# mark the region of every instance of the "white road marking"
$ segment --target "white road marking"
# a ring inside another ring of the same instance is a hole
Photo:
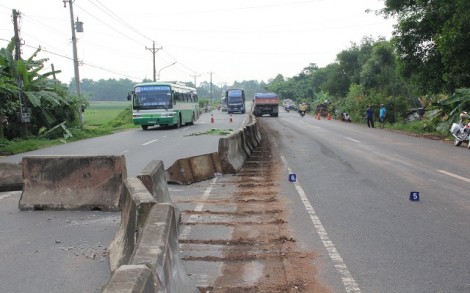
[[[144,146],[155,142],[159,140],[157,139],[153,140],[152,140],[142,144],[142,146]]]
[[[354,139],[349,137],[345,137],[345,138],[354,142],[359,143],[360,141]]]
[[[129,150],[125,150],[120,153],[125,153],[129,152]]]
[[[436,170],[441,173],[457,179],[464,181],[468,183],[470,183],[470,179],[463,177],[460,176],[443,170]]]
[[[294,184],[298,194],[306,210],[309,215],[314,227],[329,255],[334,264],[334,266],[341,277],[343,284],[345,288],[346,292],[361,292],[360,288],[352,276],[342,258],[336,249],[333,243],[330,239],[325,229],[317,215],[307,196],[301,186],[297,180]],[[284,164],[288,170],[290,175],[292,171],[288,165],[285,158],[281,153],[281,159]]]
[[[195,207],[193,211],[199,212],[203,210],[204,207],[204,203],[208,198],[213,189],[218,178],[219,177],[215,177],[211,182],[210,187],[206,188],[201,198],[201,203],[198,203]],[[180,233],[180,239],[184,240],[188,239],[189,235],[191,231],[191,225],[186,225],[188,226],[184,226]],[[194,214],[189,217],[188,222],[191,223],[196,222],[198,215]]]

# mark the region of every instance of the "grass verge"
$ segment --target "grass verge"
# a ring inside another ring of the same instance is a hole
[[[20,139],[8,140],[4,139],[0,140],[0,156],[4,156],[27,152],[75,141],[111,134],[122,130],[136,127],[132,121],[131,109],[129,103],[115,102],[111,102],[106,106],[107,103],[99,102],[98,104],[90,103],[91,105],[84,115],[84,125],[80,128],[69,128],[67,129],[71,136],[62,128],[58,128],[52,133],[43,134],[38,136],[32,136]]]

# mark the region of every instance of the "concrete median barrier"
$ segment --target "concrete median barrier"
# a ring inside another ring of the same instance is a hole
[[[256,128],[255,130],[256,124],[252,123],[254,124],[251,124],[247,125],[248,132],[249,134],[250,140],[253,146],[253,148],[256,148],[260,143],[256,136]]]
[[[113,293],[117,292],[124,293],[142,293],[149,292],[147,293],[159,292],[159,288],[156,288],[152,277],[152,273],[150,269],[145,265],[123,265],[113,274],[105,289],[101,292],[106,293]]]
[[[137,177],[141,180],[147,189],[156,199],[158,203],[172,203],[171,199],[169,194],[168,187],[165,175],[165,171],[163,161],[159,160],[153,160],[147,164]]]
[[[125,156],[31,156],[23,158],[22,162],[23,184],[23,190],[19,203],[20,210],[87,210],[120,211],[119,203],[122,191],[122,182],[127,176]]]
[[[22,190],[23,183],[22,176],[22,168],[21,164],[4,163],[0,163],[0,192],[11,191],[15,191]]]
[[[222,168],[221,163],[219,157],[217,153],[211,153],[180,159],[175,162],[175,163],[166,170],[166,178],[168,182],[186,185],[205,180],[215,177],[215,173],[222,173]]]
[[[147,189],[155,198],[158,203],[169,203],[174,206],[172,201],[168,190],[168,186],[163,161],[159,160],[153,160],[147,164],[137,177],[139,178]],[[179,209],[175,206],[175,213],[176,219],[177,224],[179,224],[181,217],[181,213]]]
[[[248,141],[248,137],[247,139],[246,133],[245,131],[246,127],[241,129],[240,128],[241,140],[242,147],[246,154],[248,159],[250,156],[252,151],[249,146]]]
[[[157,203],[157,199],[152,195],[142,181],[138,178],[129,178],[124,181],[122,202],[121,221],[120,227],[115,237],[108,247],[111,277],[103,292],[199,292],[197,288],[188,277],[181,263],[178,241],[178,223],[174,206],[169,203]],[[159,171],[158,176],[154,174],[153,182],[159,182],[165,178],[163,172]],[[163,166],[157,161],[150,164],[149,168]]]
[[[253,127],[253,131],[255,136],[255,138],[258,143],[258,146],[261,142],[261,138],[262,140],[261,133],[259,130],[257,123],[254,123],[252,127]]]
[[[247,126],[246,125],[243,129],[244,133],[246,146],[249,148],[250,154],[251,156],[251,154],[255,148],[255,146],[253,142],[252,137],[250,133],[251,129]]]
[[[183,292],[187,293],[196,292],[200,292],[191,280],[187,275],[181,262],[174,211],[174,207],[169,204],[156,204],[151,209],[146,221],[142,235],[139,239],[137,246],[129,264],[140,265],[144,264],[149,267],[152,272],[154,282],[158,281],[159,292]]]
[[[221,162],[223,173],[231,174],[235,174],[242,168],[244,163],[248,156],[247,155],[242,144],[241,130],[219,139],[218,152],[219,157]]]
[[[129,178],[124,181],[124,186],[122,200],[121,222],[117,233],[112,241],[108,246],[110,266],[111,272],[116,271],[121,265],[128,264],[131,256],[134,251],[137,240],[142,235],[143,227],[151,207],[157,203],[157,201],[138,178]]]

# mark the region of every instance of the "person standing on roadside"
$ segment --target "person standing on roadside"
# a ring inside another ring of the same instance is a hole
[[[366,112],[367,124],[370,129],[370,127],[374,128],[374,122],[373,118],[374,110],[369,104],[367,111]]]
[[[381,128],[384,128],[384,123],[387,110],[386,109],[383,104],[380,105],[379,116],[379,120],[381,123]]]

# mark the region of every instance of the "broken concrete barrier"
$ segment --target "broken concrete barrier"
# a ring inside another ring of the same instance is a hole
[[[31,156],[22,158],[23,190],[19,203],[19,210],[41,210],[45,209],[54,210],[88,210],[119,211],[119,204],[122,191],[122,182],[127,176],[125,156]]]
[[[11,191],[15,191],[22,190],[23,183],[22,176],[22,168],[21,164],[4,163],[0,163],[0,192]]]
[[[214,177],[216,173],[222,173],[222,168],[221,163],[219,157],[217,153],[206,154],[180,159],[174,162],[166,171],[166,178],[168,182],[173,183],[179,184],[186,185],[205,180],[209,179]]]
[[[169,193],[168,188],[167,182],[165,176],[165,171],[163,161],[159,160],[151,160],[145,167],[137,176],[142,182],[147,189],[156,199],[158,203],[172,203]]]
[[[147,189],[156,199],[157,203],[169,203],[174,205],[172,201],[168,190],[168,186],[163,161],[159,160],[154,160],[150,161],[136,178],[139,178]],[[179,209],[175,205],[175,211],[176,221],[178,225],[181,219],[181,213]],[[191,176],[194,177],[194,175]]]

